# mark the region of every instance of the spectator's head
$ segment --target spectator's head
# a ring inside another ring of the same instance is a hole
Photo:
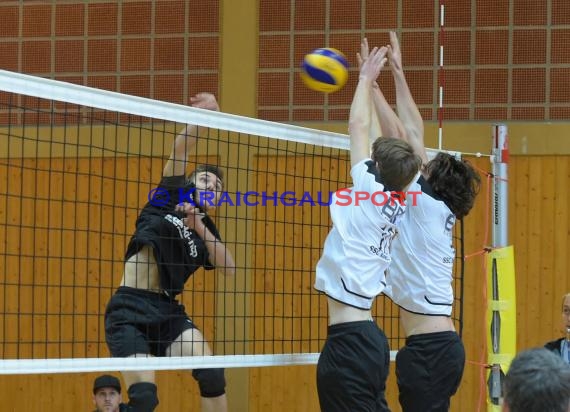
[[[98,412],[119,412],[119,406],[122,400],[121,395],[121,387],[119,379],[110,375],[103,375],[95,378],[93,389],[93,402]]]
[[[503,412],[570,412],[570,366],[564,363],[561,358],[549,350],[542,348],[538,348],[521,352],[512,362],[504,381],[504,397]]]
[[[570,293],[567,293],[567,294],[563,296],[562,303],[562,330],[566,333],[570,328]]]

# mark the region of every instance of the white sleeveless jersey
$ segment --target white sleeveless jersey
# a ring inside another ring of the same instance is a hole
[[[443,201],[437,199],[425,179],[421,176],[417,182],[410,186],[408,193],[422,190],[416,197],[415,206],[410,195],[406,197],[407,212],[398,224],[399,235],[392,244],[392,262],[387,274],[387,286],[384,292],[399,306],[408,311],[419,314],[451,316],[453,301],[452,277],[455,252],[452,243],[452,231],[455,221],[454,215]]]
[[[315,288],[331,298],[348,305],[365,310],[370,309],[376,296],[382,292],[385,286],[385,271],[390,263],[390,245],[397,232],[396,223],[404,213],[406,207],[397,200],[391,201],[391,192],[384,192],[384,185],[378,182],[375,166],[371,159],[365,159],[350,169],[354,187],[340,190],[333,195],[330,210],[333,226],[326,239],[321,258],[317,264]],[[358,192],[370,194],[377,204],[385,203],[381,206],[376,205],[370,200],[361,200],[356,205],[356,197]]]

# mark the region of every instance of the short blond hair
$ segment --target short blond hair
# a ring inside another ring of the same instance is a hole
[[[561,306],[562,310],[564,310],[564,303],[569,296],[570,298],[570,293],[566,293],[563,297],[562,299],[562,303]]]

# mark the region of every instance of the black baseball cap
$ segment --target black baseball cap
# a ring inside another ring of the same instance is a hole
[[[116,389],[118,393],[121,393],[121,385],[119,379],[111,375],[101,375],[95,379],[93,389],[94,395],[99,389],[108,387]]]

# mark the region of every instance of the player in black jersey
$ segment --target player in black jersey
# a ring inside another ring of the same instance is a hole
[[[151,201],[144,206],[136,222],[136,230],[127,247],[123,277],[120,286],[107,305],[105,316],[106,340],[112,357],[182,356],[211,355],[212,351],[202,335],[185,312],[185,308],[175,298],[182,292],[187,279],[200,267],[210,270],[216,268],[224,270],[227,275],[234,275],[235,267],[233,257],[222,242],[216,226],[207,214],[217,202],[223,188],[223,175],[221,170],[213,166],[200,166],[186,178],[187,157],[195,148],[197,128],[189,124],[175,139],[170,157],[165,165],[161,181]],[[122,373],[128,390],[130,411],[142,412],[153,411],[158,403],[154,371],[131,371]],[[227,411],[224,369],[196,369],[192,373],[200,386],[202,411]],[[217,111],[219,107],[215,97],[208,93],[201,93],[190,99],[192,106]],[[201,200],[203,191],[214,197],[211,202]]]
[[[424,133],[423,120],[410,92],[403,72],[400,49],[396,34],[391,32],[387,55],[396,86],[396,116],[376,84],[373,98],[382,130],[407,141],[421,158],[423,163],[422,175],[410,187],[410,192],[422,192],[415,197],[416,204],[410,204],[414,199],[407,198],[408,207],[405,215],[398,225],[399,235],[392,244],[392,261],[386,276],[387,285],[384,292],[400,307],[400,323],[406,335],[406,344],[396,355],[396,370],[400,404],[404,412],[443,412],[449,410],[450,398],[457,391],[463,373],[465,358],[464,348],[450,317],[454,300],[452,284],[453,264],[455,257],[452,241],[452,230],[456,220],[465,217],[472,208],[479,188],[480,180],[478,175],[470,164],[446,153],[439,153],[429,162],[424,144]],[[363,42],[362,59],[366,59],[368,45]]]

